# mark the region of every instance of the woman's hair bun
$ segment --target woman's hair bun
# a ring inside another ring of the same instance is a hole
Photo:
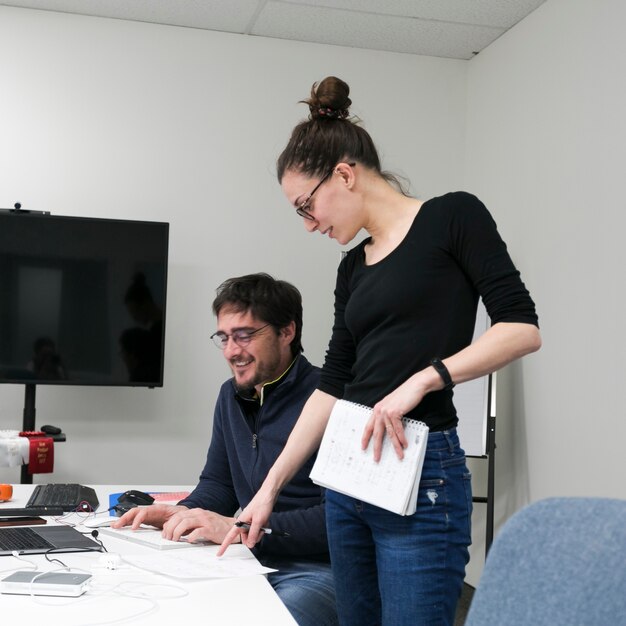
[[[312,86],[310,98],[304,101],[309,107],[311,119],[346,119],[349,115],[349,108],[352,102],[349,96],[349,85],[335,76],[329,76]]]

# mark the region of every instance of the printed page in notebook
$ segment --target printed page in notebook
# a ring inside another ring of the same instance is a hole
[[[373,459],[372,444],[365,450],[361,450],[361,438],[363,430],[371,414],[371,409],[341,399],[335,403],[310,477],[315,483],[402,515],[414,514],[419,477],[421,473],[429,429],[423,423],[412,420],[405,420],[405,431],[409,444],[402,461],[398,459],[389,438],[384,439],[381,459],[377,464]]]

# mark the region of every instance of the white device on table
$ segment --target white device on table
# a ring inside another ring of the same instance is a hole
[[[61,596],[78,597],[87,591],[92,575],[83,573],[61,572],[39,572],[38,571],[18,571],[11,574],[0,581],[0,592],[6,594]]]
[[[116,517],[108,516],[110,517],[104,517],[88,519],[82,521],[82,525],[88,528],[92,529],[110,526],[113,522],[118,520],[120,518]]]

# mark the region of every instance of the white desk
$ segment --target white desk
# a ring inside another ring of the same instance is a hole
[[[109,570],[98,563],[103,553],[58,553],[52,554],[68,565],[90,571],[93,575],[94,593],[87,593],[78,598],[36,597],[0,594],[0,611],[3,623],[24,624],[44,624],[48,626],[81,626],[120,623],[146,624],[152,626],[168,626],[199,617],[203,623],[212,625],[253,623],[257,626],[295,626],[295,622],[263,575],[258,575],[227,579],[191,581],[174,579],[140,570],[122,562],[117,570]],[[144,491],[189,491],[190,487],[172,486],[113,486],[94,486],[100,502],[99,512],[108,509],[109,494],[122,492],[131,487]],[[137,582],[136,591],[150,595],[158,606],[152,612],[138,615],[152,607],[149,601],[111,593],[97,595],[100,590],[125,581]],[[108,536],[101,533],[99,537],[109,552],[121,555],[155,550],[129,541]],[[25,506],[33,485],[15,485],[13,501],[0,505],[0,516],[2,507],[12,508]],[[28,569],[29,565],[11,556],[2,556],[0,560],[0,578],[18,569]],[[60,568],[58,564],[48,562],[43,555],[26,555],[22,558],[36,563],[41,571]],[[168,594],[179,596],[186,593],[185,597],[167,598]],[[218,548],[212,546],[200,549],[213,550]],[[163,587],[151,586],[155,583],[162,583]],[[133,615],[137,616],[128,620],[120,621]]]

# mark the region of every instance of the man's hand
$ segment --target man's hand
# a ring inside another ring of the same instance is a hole
[[[250,524],[249,529],[245,527],[237,527],[232,525],[223,539],[220,547],[217,553],[217,557],[222,556],[230,544],[237,543],[238,538],[249,548],[253,548],[261,539],[264,536],[261,527],[266,526],[272,512],[276,497],[271,495],[271,491],[263,485],[248,505],[243,510],[237,519]]]
[[[187,507],[175,505],[157,504],[153,504],[149,506],[135,507],[131,509],[111,524],[111,528],[121,528],[127,526],[131,526],[133,530],[136,530],[143,524],[154,526],[158,528],[163,528],[163,526],[172,516],[181,511],[188,511]]]
[[[199,508],[189,509],[182,507],[177,507],[180,509],[170,516],[163,526],[163,537],[170,540],[177,541],[184,535],[188,542],[203,541],[210,541],[217,544],[221,543],[232,528],[236,519],[232,517],[226,517],[213,512]]]

